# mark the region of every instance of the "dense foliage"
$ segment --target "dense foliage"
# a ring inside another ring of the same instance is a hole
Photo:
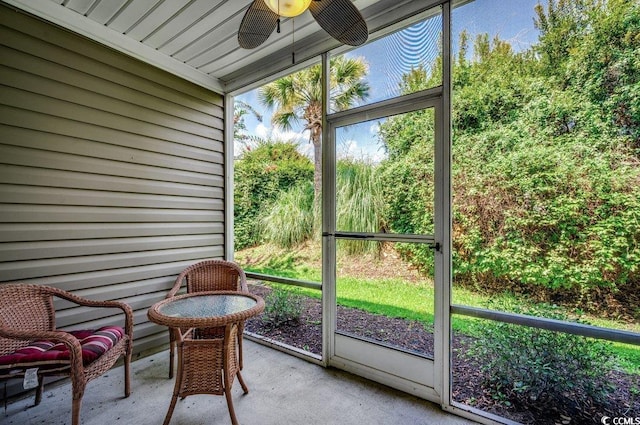
[[[640,289],[640,73],[640,6],[637,2],[581,0],[550,2],[546,9],[538,6],[536,24],[540,31],[539,43],[531,50],[515,53],[505,41],[482,34],[475,39],[471,59],[466,53],[467,34],[461,34],[462,53],[454,63],[453,128],[454,264],[456,282],[489,291],[511,290],[547,300],[575,303],[587,308],[624,307],[627,314],[638,316],[636,292]],[[432,139],[423,137],[434,124],[428,111],[392,118],[380,130],[390,155],[390,163],[382,165],[388,203],[388,226],[394,231],[428,233],[432,231],[433,196],[428,187],[416,187],[415,181],[430,181],[433,170]],[[429,72],[423,68],[411,72],[425,74],[404,79],[405,91],[416,91],[406,84],[422,80],[428,88]],[[407,252],[419,266],[429,262],[427,253]]]
[[[552,417],[568,416],[577,423],[591,423],[594,415],[591,407],[596,406],[600,409],[607,404],[607,397],[614,389],[604,371],[610,370],[613,364],[612,355],[608,344],[597,340],[590,340],[581,336],[500,322],[484,321],[478,327],[478,338],[473,340],[470,349],[463,355],[474,361],[478,361],[485,380],[484,384],[495,401],[508,407],[515,403],[519,409],[533,411],[535,416]],[[567,321],[567,317],[552,310],[544,311],[518,311],[525,314],[550,317]]]
[[[511,290],[540,300],[558,302],[635,318],[640,317],[640,111],[640,2],[621,0],[550,0],[545,6],[537,5],[535,24],[540,32],[539,42],[527,51],[515,52],[508,42],[482,34],[471,40],[466,32],[460,33],[460,49],[453,63],[453,247],[455,282],[486,292]],[[433,232],[434,194],[433,110],[428,110],[392,117],[380,126],[380,138],[390,158],[377,166],[344,162],[338,165],[338,216],[343,230],[382,231],[425,234]],[[297,153],[294,147],[275,143],[246,152],[236,164],[236,249],[269,240],[288,247],[314,236],[310,223],[319,224],[312,212],[314,164]],[[406,94],[441,84],[441,59],[430,69],[419,67],[404,75],[401,88]],[[402,251],[419,269],[431,269],[432,254],[425,245],[409,244]]]
[[[267,242],[286,248],[294,247],[319,235],[321,217],[314,209],[313,166],[309,159],[298,154],[293,144],[280,142],[262,141],[255,150],[247,150],[236,163],[235,184],[235,233],[237,250]],[[342,160],[337,163],[337,224],[340,229],[346,231],[375,232],[384,227],[384,207],[381,182],[371,164]],[[347,253],[351,254],[377,250],[379,245],[360,241],[346,241],[343,246]]]
[[[293,188],[298,188],[299,193],[304,194],[306,186],[312,181],[314,169],[313,164],[309,159],[298,152],[296,144],[284,142],[276,142],[270,143],[262,142],[255,148],[245,150],[241,158],[235,161],[234,186],[234,217],[235,247],[239,249],[257,244],[262,240],[261,231],[261,218],[273,205],[277,205],[279,196]],[[311,186],[311,203],[313,198],[313,190]],[[311,210],[311,205],[307,205],[307,210]]]
[[[512,292],[541,302],[533,309],[521,310],[521,304],[495,306],[499,309],[567,321],[570,317],[542,307],[552,304],[575,307],[637,322],[640,317],[640,2],[624,0],[551,0],[536,7],[535,25],[540,32],[538,43],[528,50],[515,52],[508,42],[484,33],[471,40],[463,30],[453,68],[452,126],[453,260],[454,282],[484,293]],[[482,385],[498,404],[515,406],[547,418],[551,405],[559,421],[588,422],[595,407],[599,412],[613,389],[607,373],[614,366],[608,344],[565,333],[490,321],[479,321],[468,356],[475,359],[487,380]],[[434,230],[434,112],[427,109],[386,119],[379,127],[379,136],[389,158],[377,164],[344,160],[337,163],[337,226],[347,231],[431,234]],[[236,162],[236,249],[268,241],[289,248],[317,235],[318,217],[314,212],[314,163],[298,154],[293,145],[265,142]],[[442,84],[441,59],[437,59],[431,68],[418,67],[405,74],[400,87],[405,94]],[[403,256],[419,269],[432,273],[433,251],[423,244],[396,244]],[[278,308],[266,314],[271,325],[296,319],[299,306],[281,294],[269,302]],[[370,242],[349,241],[346,251],[360,254],[364,248],[378,248]]]

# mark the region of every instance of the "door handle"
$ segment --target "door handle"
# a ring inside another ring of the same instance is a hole
[[[348,233],[343,233],[339,232],[333,233],[323,232],[322,235],[324,237],[331,236],[335,237],[339,237],[353,239],[372,239],[376,236],[372,235],[363,235]]]

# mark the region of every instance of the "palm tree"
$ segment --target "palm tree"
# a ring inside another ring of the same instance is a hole
[[[246,102],[239,100],[234,100],[234,114],[233,118],[234,130],[234,141],[245,141],[250,137],[242,133],[243,130],[246,130],[246,126],[244,120],[245,115],[251,114],[260,122],[262,122],[262,115],[254,109],[251,105]]]
[[[315,65],[300,71],[279,79],[260,88],[258,95],[260,102],[267,107],[276,109],[271,119],[274,125],[284,130],[290,130],[294,123],[304,121],[304,129],[310,131],[309,141],[314,145],[314,207],[318,206],[320,197],[322,176],[321,167],[322,102],[321,65]],[[363,58],[350,58],[342,55],[330,59],[330,106],[332,111],[344,110],[367,98],[369,90],[369,85],[364,79],[368,71],[368,66]]]

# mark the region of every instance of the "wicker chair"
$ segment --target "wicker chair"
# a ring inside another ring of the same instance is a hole
[[[215,259],[211,260],[206,260],[193,264],[182,271],[177,278],[173,287],[166,296],[166,298],[174,297],[179,292],[183,285],[186,285],[186,293],[210,291],[237,291],[248,292],[248,289],[245,272],[235,263],[223,260]],[[170,355],[169,378],[173,378],[174,372],[174,361],[176,345],[176,336],[173,330],[169,330],[170,342]],[[239,367],[242,371],[242,338],[244,326],[242,322],[238,329]],[[213,336],[219,336],[224,333],[224,326],[219,329],[200,330],[200,336],[207,336],[203,333],[207,332]],[[184,329],[183,334],[188,330]]]
[[[25,374],[36,372],[37,377],[35,405],[39,404],[42,397],[45,376],[69,376],[72,384],[72,425],[79,425],[81,404],[86,385],[91,380],[100,376],[113,366],[120,356],[124,356],[125,382],[125,397],[130,396],[130,364],[132,352],[132,340],[133,316],[131,308],[126,304],[114,301],[95,301],[79,297],[63,290],[42,285],[11,283],[13,284],[0,284],[0,380],[26,377]],[[55,317],[54,296],[83,306],[121,309],[124,313],[124,328],[116,326],[105,326],[98,330],[76,331],[63,331],[56,329]]]

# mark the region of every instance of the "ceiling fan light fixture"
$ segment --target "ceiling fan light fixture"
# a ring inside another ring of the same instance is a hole
[[[281,16],[288,17],[294,17],[299,15],[303,13],[309,6],[312,0],[264,0],[267,6],[275,13]]]
[[[258,47],[267,40],[276,28],[280,31],[280,20],[282,16],[293,17],[302,13],[308,8],[311,14],[315,20],[325,32],[335,39],[344,44],[352,46],[360,46],[368,40],[368,28],[365,20],[359,11],[350,0],[253,0],[242,19],[238,33],[238,43],[242,48],[251,49]]]

